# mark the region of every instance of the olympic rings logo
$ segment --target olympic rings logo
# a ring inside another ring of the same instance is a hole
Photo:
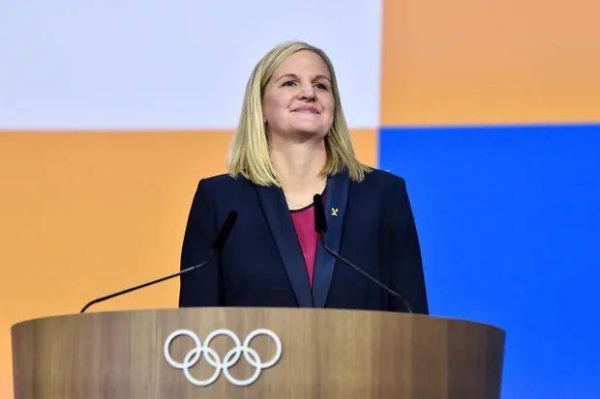
[[[281,357],[282,347],[280,338],[273,332],[267,329],[257,329],[248,334],[243,343],[233,331],[226,329],[218,329],[209,334],[203,342],[194,332],[184,329],[180,329],[171,333],[164,342],[164,355],[167,361],[172,367],[183,370],[185,376],[189,382],[197,386],[204,387],[216,382],[222,371],[229,382],[238,386],[247,386],[255,382],[259,377],[262,370],[269,368],[276,364]],[[250,347],[251,341],[259,335],[264,335],[270,337],[276,345],[276,353],[269,361],[263,362],[258,352]],[[178,362],[172,358],[170,351],[171,344],[177,337],[188,336],[196,346],[186,354],[182,362]],[[242,354],[245,360],[255,369],[252,375],[246,379],[238,379],[231,375],[229,369],[238,363]],[[208,364],[215,369],[212,375],[208,379],[200,380],[191,375],[190,368],[196,365],[203,355]],[[226,353],[222,360],[217,352],[210,347],[211,341],[218,336],[227,336],[234,342],[234,347]]]

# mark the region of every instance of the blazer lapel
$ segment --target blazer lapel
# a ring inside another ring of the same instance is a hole
[[[300,307],[313,307],[313,300],[305,264],[301,249],[285,199],[282,190],[277,187],[272,187],[256,186],[263,211],[287,273],[298,303]]]
[[[342,235],[348,197],[350,184],[349,176],[345,173],[342,173],[329,177],[325,195],[326,199],[325,210],[328,230],[325,234],[325,241],[328,247],[337,253],[339,251]],[[315,265],[315,270],[312,293],[314,304],[317,307],[324,307],[327,300],[336,260],[333,256],[326,252],[324,248],[319,243],[317,250]]]

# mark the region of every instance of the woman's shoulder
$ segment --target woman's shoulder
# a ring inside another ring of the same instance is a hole
[[[234,177],[229,174],[220,174],[216,175],[202,178],[199,183],[201,185],[215,187],[223,186],[223,187],[243,185],[246,185],[250,182],[242,176],[238,176]]]
[[[242,176],[234,177],[228,174],[222,174],[203,178],[198,182],[198,191],[206,191],[215,194],[230,194],[238,193],[242,190],[247,190],[252,187],[251,182]]]
[[[394,174],[389,171],[382,170],[373,168],[370,172],[365,174],[365,178],[360,184],[375,186],[379,186],[383,188],[390,187],[394,187],[403,188],[405,185],[405,181],[403,177]]]
[[[224,173],[226,174],[221,174],[202,178],[200,181],[201,184],[212,185],[234,184],[237,179],[228,174]]]

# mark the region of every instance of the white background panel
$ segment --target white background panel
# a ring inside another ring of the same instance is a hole
[[[118,1],[97,1],[37,0],[25,2],[0,0],[0,129],[25,128],[43,129],[82,128],[86,129],[125,128],[232,128],[237,123],[245,84],[254,65],[266,51],[282,41],[300,39],[323,48],[333,60],[340,83],[345,112],[351,127],[371,127],[378,126],[382,7],[380,1],[354,0],[283,2],[275,0],[209,2],[186,0],[173,2],[140,0]]]

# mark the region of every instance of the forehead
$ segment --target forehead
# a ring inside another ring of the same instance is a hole
[[[298,75],[302,74],[319,75],[323,75],[329,77],[331,75],[328,67],[324,60],[317,54],[308,50],[301,50],[290,55],[279,65],[274,74],[274,78],[287,74],[293,74]]]

